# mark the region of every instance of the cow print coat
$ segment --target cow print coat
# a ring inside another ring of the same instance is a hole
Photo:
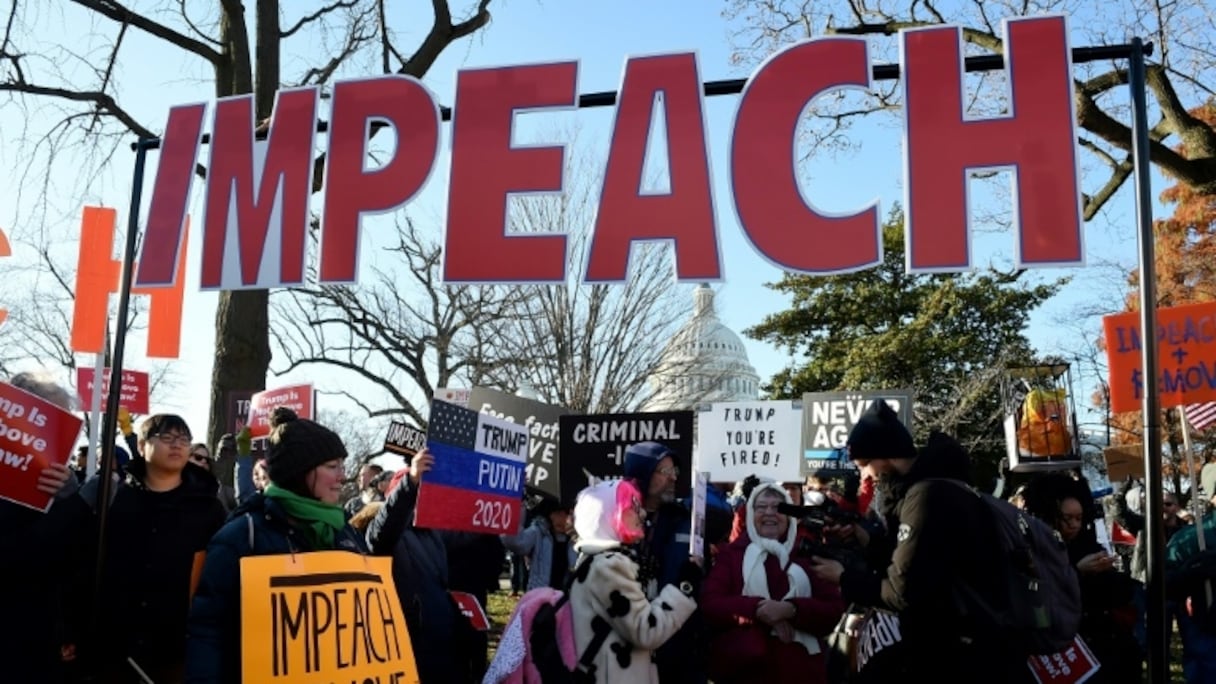
[[[570,591],[570,601],[578,655],[582,662],[582,669],[598,683],[623,684],[658,684],[658,672],[652,661],[652,653],[678,631],[696,608],[696,602],[671,585],[664,586],[654,601],[648,600],[637,578],[639,565],[625,551],[614,549],[586,556],[580,564]],[[599,642],[599,648],[588,654],[589,649]]]

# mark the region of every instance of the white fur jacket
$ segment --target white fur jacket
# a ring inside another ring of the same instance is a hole
[[[651,656],[653,652],[675,634],[696,609],[696,603],[672,585],[665,586],[653,601],[648,601],[637,579],[638,565],[625,552],[606,550],[587,557],[579,566],[569,594],[578,656],[580,660],[598,634],[605,635],[588,669],[598,684],[658,684],[658,673]]]

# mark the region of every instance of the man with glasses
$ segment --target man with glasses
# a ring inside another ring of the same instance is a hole
[[[624,458],[624,476],[633,480],[643,497],[645,537],[637,546],[639,573],[638,580],[652,601],[667,584],[678,585],[681,572],[686,570],[689,561],[691,526],[691,511],[676,501],[676,485],[681,472],[675,451],[657,442],[642,442],[627,447]],[[655,654],[660,680],[667,684],[674,682],[706,682],[704,667],[707,657],[696,652],[701,619],[698,611],[686,622],[679,632],[665,643]]]
[[[88,480],[68,506],[54,507],[51,514],[60,518],[57,528],[70,539],[74,555],[66,562],[79,573],[66,617],[68,645],[86,671],[100,682],[141,682],[141,672],[155,682],[181,681],[183,674],[186,622],[193,579],[208,541],[224,522],[226,514],[216,495],[218,483],[206,468],[191,461],[204,452],[192,449],[192,435],[185,421],[175,414],[155,414],[144,420],[138,428],[137,451],[123,478],[116,476],[111,489],[105,530],[106,542],[100,595],[92,592],[98,547],[96,515],[99,511],[100,483],[98,475]],[[95,631],[91,621],[94,614],[101,616]]]

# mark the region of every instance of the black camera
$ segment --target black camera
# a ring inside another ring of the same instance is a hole
[[[842,509],[834,501],[825,498],[824,502],[816,505],[802,506],[784,503],[778,504],[778,513],[797,518],[800,524],[818,530],[828,525],[836,525],[857,523],[862,521],[862,517],[856,513]]]

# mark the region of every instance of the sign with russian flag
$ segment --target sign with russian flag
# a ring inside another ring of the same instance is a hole
[[[434,467],[423,477],[418,496],[415,525],[419,527],[494,534],[513,534],[518,530],[522,509],[524,471],[529,451],[529,435],[526,427],[453,404],[437,400],[432,402],[426,446],[434,458]]]

